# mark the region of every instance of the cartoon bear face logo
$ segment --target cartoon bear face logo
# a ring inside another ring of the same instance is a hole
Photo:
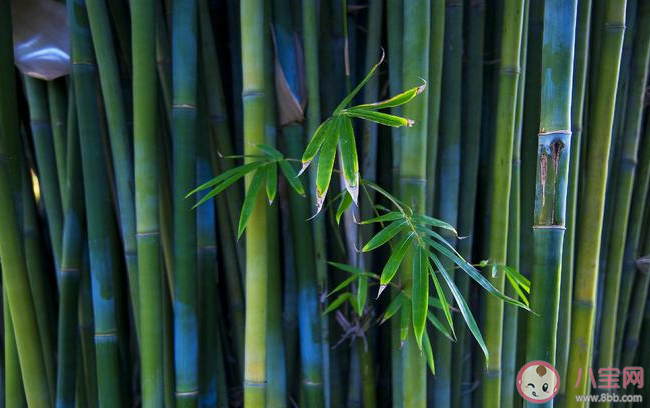
[[[554,398],[558,391],[559,385],[559,376],[556,369],[551,365],[544,361],[534,361],[525,365],[519,372],[517,378],[517,388],[522,397],[527,401],[534,403],[544,403],[549,401]]]

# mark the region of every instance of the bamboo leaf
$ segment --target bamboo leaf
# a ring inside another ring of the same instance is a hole
[[[429,252],[429,256],[439,270],[457,303],[461,313],[468,327],[480,346],[485,356],[487,362],[489,359],[489,353],[486,345],[481,333],[470,309],[462,295],[456,286],[451,276],[447,273],[439,259],[433,254]]]
[[[375,65],[371,69],[361,82],[357,85],[351,93],[346,96],[343,100],[337,107],[335,110],[335,114],[339,113],[342,109],[346,107],[358,93],[362,88],[370,79],[374,74],[378,66],[383,62],[385,55],[382,49],[382,55],[380,61]]]
[[[343,195],[336,212],[336,217],[335,215],[337,225],[340,224],[340,220],[345,211],[349,208],[352,203],[352,198],[348,192],[346,191]]]
[[[405,296],[400,292],[391,302],[386,309],[381,320],[380,324],[391,318],[396,313],[397,313],[405,300]]]
[[[230,177],[219,184],[212,190],[204,196],[192,207],[193,209],[197,207],[220,193],[228,187],[233,184],[237,181],[245,176],[245,174],[235,174]]]
[[[448,324],[453,334],[454,340],[456,337],[453,322],[449,305],[443,290],[432,266],[429,263],[429,271],[431,275],[438,298],[437,299],[444,314]]]
[[[278,150],[272,146],[265,144],[258,144],[257,147],[261,150],[270,158],[274,160],[282,160],[283,158],[283,154]]]
[[[440,253],[450,259],[469,275],[474,280],[491,294],[509,303],[527,310],[530,310],[525,304],[509,297],[503,294],[499,291],[473,266],[447,249],[442,245],[428,238],[424,237],[424,241],[429,245],[436,249]]]
[[[359,279],[357,291],[357,301],[358,307],[357,312],[359,316],[361,316],[367,299],[368,285],[368,278],[362,275]]]
[[[350,119],[346,117],[341,117],[339,137],[340,141],[339,146],[341,154],[341,162],[344,178],[346,188],[356,205],[358,203],[359,181],[359,171],[358,158],[354,133]]]
[[[416,96],[420,94],[424,91],[426,87],[426,83],[422,85],[410,89],[385,100],[377,102],[358,105],[349,109],[355,109],[359,108],[364,109],[375,109],[373,110],[395,107],[403,105],[409,102]]]
[[[266,173],[266,189],[267,197],[269,201],[269,206],[273,203],[277,190],[277,165],[274,161],[267,166]]]
[[[281,169],[285,177],[290,186],[301,196],[305,196],[305,191],[303,186],[301,182],[298,177],[298,176],[293,167],[287,160],[282,160],[278,162]]]
[[[409,119],[381,112],[377,112],[372,110],[351,108],[343,111],[343,114],[347,116],[370,121],[383,125],[394,127],[413,126],[414,121]]]
[[[405,220],[400,220],[393,222],[386,227],[382,229],[371,239],[366,243],[362,249],[362,252],[368,252],[379,247],[387,242],[399,233],[407,224]]]
[[[238,176],[235,180],[242,177],[249,172],[254,170],[265,165],[267,163],[264,161],[258,161],[249,163],[236,167],[224,172],[210,180],[202,184],[187,194],[184,198],[188,198],[192,195],[198,192],[209,188],[226,181],[230,179],[236,175]]]
[[[338,286],[327,295],[328,297],[340,291],[348,286],[357,279],[358,279],[358,275],[352,275],[339,284]]]
[[[323,314],[327,314],[341,306],[346,300],[350,300],[352,295],[348,292],[346,292],[337,297],[333,302],[331,302],[323,313]]]
[[[361,222],[361,225],[365,225],[373,223],[378,223],[389,222],[399,220],[404,218],[404,214],[397,212],[389,212],[389,213],[367,220]]]
[[[529,306],[529,302],[526,296],[523,292],[519,284],[515,281],[511,275],[507,274],[506,275],[506,276],[510,283],[513,288],[519,297],[526,306]]]
[[[238,229],[238,238],[240,238],[244,231],[256,204],[256,198],[259,191],[264,180],[265,172],[263,169],[258,169],[253,177],[246,193],[240,217]]]
[[[322,208],[327,191],[329,187],[335,160],[339,135],[340,122],[340,118],[335,118],[332,124],[331,123],[332,130],[327,132],[327,136],[323,143],[319,159],[316,180],[316,190],[317,212],[318,214]]]
[[[347,264],[336,262],[331,261],[327,263],[331,264],[330,265],[335,267],[340,270],[348,272],[352,274],[358,275],[363,272],[360,268],[354,267]]]
[[[412,310],[414,334],[419,348],[422,349],[422,337],[425,330],[426,324],[428,305],[429,290],[428,273],[427,267],[428,263],[426,255],[421,247],[416,246],[412,272]]]
[[[518,271],[516,269],[506,265],[507,266],[503,266],[507,276],[511,276],[526,292],[530,294],[530,287],[531,283],[529,279],[524,276]]]
[[[455,341],[455,339],[451,334],[449,331],[441,321],[437,318],[433,312],[429,311],[427,313],[427,318],[438,331],[439,331],[446,337],[451,341]]]
[[[435,366],[434,357],[431,345],[430,340],[425,330],[423,338],[423,346],[428,365],[433,376],[434,374],[435,376]]]
[[[307,168],[311,162],[315,157],[323,144],[325,140],[331,131],[331,127],[333,122],[332,118],[329,118],[318,127],[314,134],[314,135],[304,151],[301,161],[302,161],[302,167],[298,175],[302,174]]]
[[[390,283],[394,277],[414,237],[414,233],[410,233],[405,235],[397,244],[394,251],[391,254],[382,271],[380,279],[380,285],[386,285]]]
[[[437,227],[445,229],[451,231],[456,235],[458,235],[456,229],[451,225],[441,220],[429,216],[418,214],[413,216],[414,221],[419,224],[425,224],[433,227]]]

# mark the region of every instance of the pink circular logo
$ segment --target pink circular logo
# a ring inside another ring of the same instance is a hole
[[[559,376],[557,370],[550,364],[544,361],[539,360],[530,362],[523,366],[520,370],[517,376],[517,388],[521,396],[528,402],[539,404],[547,402],[553,399],[557,394],[559,387]]]

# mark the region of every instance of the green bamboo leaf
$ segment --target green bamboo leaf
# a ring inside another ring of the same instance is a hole
[[[505,301],[506,302],[525,309],[530,310],[525,304],[509,297],[503,294],[499,291],[473,266],[440,244],[424,236],[423,240],[429,245],[436,249],[440,253],[450,259],[470,276],[475,281],[491,294]]]
[[[343,114],[347,116],[370,121],[383,125],[394,127],[413,126],[414,121],[409,119],[381,112],[378,112],[371,110],[351,108],[343,111]]]
[[[244,231],[255,206],[257,195],[260,189],[266,173],[263,169],[258,169],[252,179],[246,193],[240,217],[238,229],[238,239],[240,238]]]
[[[348,272],[352,274],[359,275],[362,271],[360,268],[354,267],[347,264],[336,262],[330,261],[327,263],[334,267],[343,271]]]
[[[424,91],[426,87],[426,83],[422,85],[410,89],[385,100],[377,102],[357,105],[349,109],[355,109],[359,108],[364,109],[375,109],[373,110],[395,107],[403,105],[411,101],[416,96],[420,94]]]
[[[384,267],[380,279],[380,284],[384,287],[390,283],[394,277],[415,235],[413,232],[407,234],[399,241]],[[384,288],[380,288],[380,295]]]
[[[531,283],[529,279],[524,276],[518,271],[514,268],[506,265],[502,267],[505,271],[507,276],[511,276],[513,280],[517,282],[526,292],[530,294],[530,287]]]
[[[426,324],[428,305],[429,289],[428,272],[427,267],[428,263],[426,255],[420,246],[416,246],[412,272],[412,310],[414,334],[419,348],[422,349],[422,337],[425,330]]]
[[[337,225],[340,224],[340,220],[344,212],[349,208],[352,203],[352,198],[348,192],[346,191],[343,195],[336,212],[336,217],[335,215]]]
[[[389,213],[367,220],[361,222],[361,225],[365,225],[373,223],[379,223],[395,221],[404,218],[403,214],[399,212],[389,212]]]
[[[429,225],[429,226],[442,228],[453,232],[456,236],[458,235],[456,229],[451,225],[441,220],[429,216],[418,214],[413,216],[413,219],[416,223],[421,224]]]
[[[435,376],[435,366],[434,357],[431,345],[430,340],[427,333],[426,334],[426,330],[423,337],[423,346],[428,365],[433,376],[434,374]]]
[[[351,196],[353,201],[358,205],[359,179],[359,171],[358,158],[354,133],[351,120],[346,117],[341,117],[339,137],[339,145],[341,157],[341,163],[346,189]]]
[[[529,302],[526,296],[523,292],[519,284],[515,281],[511,275],[507,274],[506,275],[506,276],[510,283],[513,288],[519,297],[526,306],[529,306]]]
[[[327,314],[341,306],[346,300],[350,300],[352,295],[348,292],[346,292],[337,297],[333,302],[331,302],[323,313],[323,314]]]
[[[323,144],[318,162],[316,181],[316,190],[317,212],[318,214],[322,208],[330,183],[335,160],[339,135],[340,124],[341,120],[335,117],[331,126],[332,130],[327,132],[327,136],[323,143]]]
[[[398,312],[400,308],[405,300],[405,296],[400,292],[391,302],[386,309],[381,320],[380,324],[385,322]]]
[[[455,341],[455,337],[453,337],[449,331],[441,321],[437,318],[433,312],[429,311],[427,313],[427,318],[432,324],[435,328],[451,341]]]
[[[452,278],[446,271],[437,257],[431,253],[429,253],[429,257],[435,264],[450,290],[458,305],[461,313],[468,327],[480,346],[486,358],[486,364],[489,359],[489,353],[486,345],[481,333],[470,309],[462,295],[456,286]]]
[[[286,160],[282,160],[278,162],[281,169],[287,181],[292,188],[301,196],[305,196],[305,191],[303,186],[301,182],[298,178],[298,176],[292,165]]]
[[[192,195],[200,191],[207,189],[227,180],[231,178],[236,175],[238,175],[237,179],[254,170],[266,164],[266,161],[257,161],[249,163],[236,167],[224,172],[210,180],[202,184],[187,194],[184,198],[188,198]]]
[[[358,315],[361,316],[367,299],[368,285],[368,278],[360,275],[359,279],[357,291],[357,298],[356,298],[358,306],[357,311]]]
[[[267,166],[266,174],[266,189],[267,197],[269,201],[269,206],[273,203],[277,190],[277,172],[278,170],[277,165],[274,161]]]
[[[257,147],[261,150],[270,158],[274,160],[282,160],[283,158],[283,154],[278,150],[272,146],[265,144],[258,144]]]
[[[220,193],[228,187],[245,176],[245,172],[244,174],[235,174],[230,177],[219,184],[212,190],[204,196],[192,207],[193,209],[197,207]]]
[[[348,286],[357,279],[358,279],[358,275],[352,275],[339,284],[338,286],[327,295],[328,297],[340,291]]]
[[[451,314],[450,307],[438,278],[431,264],[428,264],[429,271],[431,275],[438,298],[436,299],[439,301],[441,309],[442,309],[448,324],[453,334],[453,338],[456,338],[453,322]]]
[[[332,118],[329,118],[318,127],[314,134],[314,135],[304,151],[301,161],[302,161],[302,167],[298,174],[299,175],[303,173],[318,153],[325,140],[331,131],[331,127],[333,122]]]
[[[374,74],[379,65],[383,62],[385,55],[382,49],[382,55],[380,61],[375,65],[371,69],[361,82],[356,86],[352,92],[345,97],[335,110],[335,114],[339,113],[342,109],[346,107],[358,93],[362,88],[370,79]]]
[[[379,247],[387,242],[395,236],[407,226],[406,220],[399,220],[393,222],[386,227],[382,229],[371,239],[366,243],[362,249],[362,252],[368,252]]]

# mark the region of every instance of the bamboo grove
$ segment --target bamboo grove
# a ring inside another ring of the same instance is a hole
[[[648,106],[650,47],[650,2],[641,0],[59,0],[0,1],[0,261],[3,315],[0,403],[4,407],[160,407],[449,408],[534,406],[523,392],[526,363],[543,361],[553,367],[558,380],[539,398],[542,406],[585,407],[584,395],[594,395],[603,407],[650,398],[642,379],[617,389],[605,389],[592,379],[606,369],[632,368],[650,369],[650,113]]]

